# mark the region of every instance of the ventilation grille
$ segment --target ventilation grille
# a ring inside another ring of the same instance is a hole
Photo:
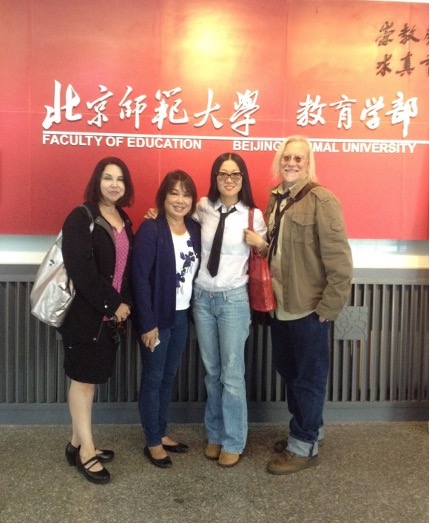
[[[327,392],[327,402],[428,401],[428,318],[428,285],[354,283],[349,303],[342,317],[334,324],[331,336],[331,364]],[[31,315],[29,298],[32,282],[0,282],[0,403],[66,403],[67,382],[62,367],[62,344],[54,329],[40,322]],[[245,354],[248,399],[259,403],[284,401],[285,397],[283,382],[274,369],[272,361],[270,330],[264,318],[254,316]],[[117,356],[115,371],[108,383],[98,388],[96,402],[136,402],[140,373],[140,357],[135,335],[130,326],[128,333]],[[172,400],[178,402],[201,402],[205,400],[204,369],[200,358],[194,329],[192,327],[177,377]]]

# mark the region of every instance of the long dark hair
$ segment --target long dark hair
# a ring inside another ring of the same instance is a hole
[[[125,192],[123,196],[117,201],[116,206],[119,207],[132,206],[134,199],[134,190],[129,169],[125,163],[121,159],[114,157],[106,157],[99,161],[95,167],[92,175],[85,190],[84,195],[85,200],[94,204],[98,204],[102,199],[102,195],[100,186],[103,172],[107,165],[113,164],[119,167],[122,172],[124,180]]]
[[[221,166],[225,161],[230,160],[234,161],[238,166],[239,169],[242,174],[242,187],[238,195],[240,201],[245,205],[251,208],[256,207],[253,197],[249,177],[248,170],[245,161],[238,154],[226,152],[216,158],[212,166],[211,172],[210,185],[208,195],[208,199],[213,203],[217,201],[220,197],[220,193],[217,186],[217,174]]]
[[[187,214],[187,216],[193,214],[195,210],[197,201],[197,190],[194,182],[190,175],[184,171],[180,170],[173,170],[175,171],[168,172],[161,183],[157,192],[156,199],[156,204],[159,214],[165,215],[165,210],[164,206],[167,194],[175,187],[178,182],[181,184],[184,191],[190,193],[192,200],[191,210]]]

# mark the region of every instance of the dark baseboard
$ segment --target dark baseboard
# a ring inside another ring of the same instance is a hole
[[[425,421],[429,419],[429,402],[388,402],[370,403],[326,402],[324,416],[325,423],[348,422],[389,422],[412,421]],[[17,425],[70,424],[70,417],[67,404],[16,404],[0,403],[0,425]],[[139,414],[136,401],[128,403],[95,403],[93,410],[93,424],[140,424]],[[249,423],[262,423],[281,424],[289,421],[289,415],[285,402],[259,403],[249,403]],[[194,403],[179,402],[171,404],[170,413],[170,422],[183,424],[192,423],[203,423],[204,403]]]

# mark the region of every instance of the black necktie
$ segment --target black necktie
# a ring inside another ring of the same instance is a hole
[[[286,199],[290,194],[290,190],[288,190],[282,194],[281,193],[277,193],[276,196],[276,203],[275,218],[275,222],[278,220],[280,212],[281,212],[281,207],[282,201]]]
[[[278,241],[280,226],[281,219],[283,214],[281,211],[281,204],[283,200],[287,198],[291,194],[289,190],[282,194],[276,193],[276,205],[274,225],[271,235],[271,241],[268,256],[269,266],[271,262],[272,256],[276,254],[277,250]]]
[[[226,217],[237,209],[234,207],[227,212],[222,212],[221,207],[218,210],[220,214],[220,218],[218,226],[216,230],[208,262],[207,267],[211,276],[213,277],[217,276],[220,259],[221,249],[223,236]]]

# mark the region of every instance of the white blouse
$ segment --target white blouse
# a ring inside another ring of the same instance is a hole
[[[189,308],[191,299],[193,279],[198,266],[197,256],[195,252],[192,244],[190,235],[187,230],[186,234],[180,235],[172,234],[172,238],[174,247],[176,262],[176,286],[177,290],[176,297],[176,310],[184,310]]]
[[[239,201],[235,206],[237,211],[227,216],[225,226],[221,251],[220,263],[217,276],[212,277],[207,269],[207,265],[214,237],[220,218],[219,207],[224,212],[230,211],[219,201],[213,203],[206,197],[202,197],[198,203],[193,217],[201,226],[202,251],[201,258],[201,264],[195,284],[203,290],[215,292],[231,290],[246,285],[248,281],[248,261],[250,253],[250,248],[244,241],[244,229],[248,229],[248,216],[249,208]],[[254,215],[254,230],[266,239],[267,228],[261,210],[255,208]]]

